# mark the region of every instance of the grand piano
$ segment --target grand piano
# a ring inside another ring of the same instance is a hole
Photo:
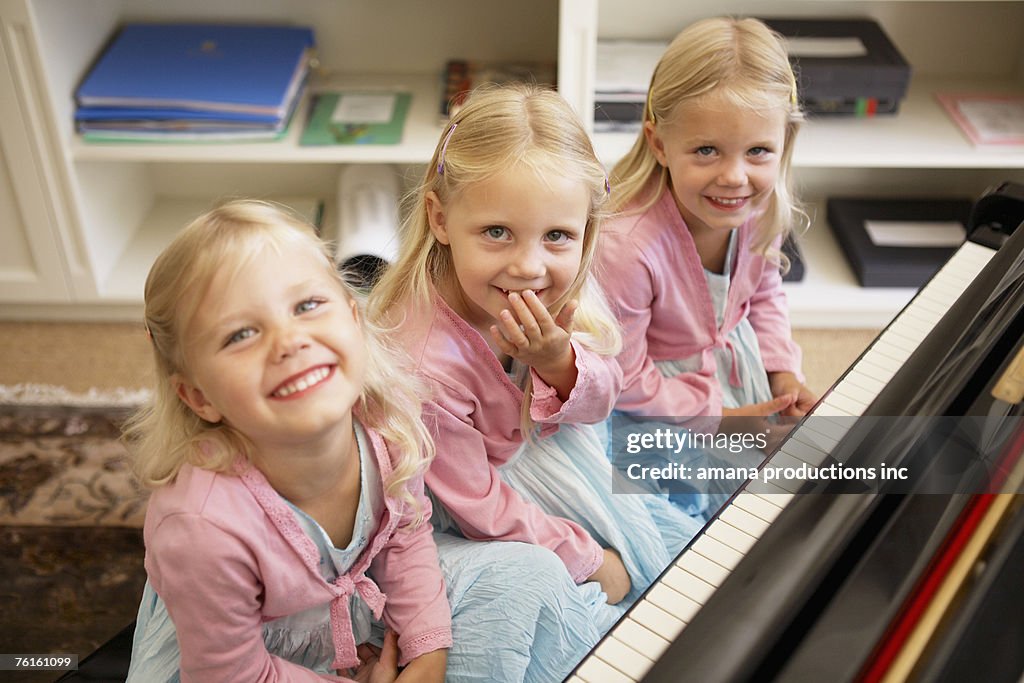
[[[825,467],[831,464],[914,473],[907,478],[877,483],[749,479],[566,679],[571,683],[785,681],[1024,681],[1024,510],[1024,419],[1024,226],[1024,185],[1005,183],[983,196],[973,207],[968,239],[787,437],[762,467]]]

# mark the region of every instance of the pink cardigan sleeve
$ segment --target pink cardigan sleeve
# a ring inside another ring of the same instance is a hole
[[[722,394],[716,378],[709,372],[690,372],[666,378],[659,372],[648,352],[647,331],[652,319],[651,309],[654,298],[654,271],[646,256],[627,236],[616,233],[605,233],[601,247],[600,279],[623,330],[623,347],[617,358],[623,373],[623,386],[616,407],[624,412],[650,417],[690,417],[721,414]]]
[[[531,418],[538,423],[573,423],[594,424],[607,418],[614,406],[622,385],[622,371],[616,358],[599,355],[573,339],[571,343],[575,353],[575,363],[577,370],[577,380],[567,400],[563,404],[554,388],[548,385],[536,372],[531,369],[533,396],[531,403]]]
[[[486,444],[466,413],[456,408],[461,402],[451,396],[451,390],[435,384],[436,397],[424,410],[424,419],[435,439],[436,455],[426,476],[426,484],[454,518],[465,537],[475,540],[494,540],[517,541],[548,547],[559,556],[576,583],[584,582],[600,566],[603,556],[602,548],[584,529],[574,522],[547,514],[537,506],[525,500],[503,481],[487,456]]]
[[[270,654],[263,641],[260,600],[262,585],[254,567],[251,551],[240,538],[197,514],[179,513],[165,517],[149,541],[145,562],[150,581],[164,602],[174,623],[181,652],[180,669],[182,681],[295,681],[350,680],[329,676],[321,676],[310,670]]]
[[[782,286],[782,279],[778,268],[770,263],[765,263],[757,288],[749,303],[748,319],[757,336],[762,359],[766,372],[794,372],[802,383],[804,378],[801,370],[801,350],[792,338],[787,299]],[[772,249],[779,250],[781,246],[781,238],[773,242]]]
[[[417,511],[411,505],[407,506],[395,532],[371,563],[370,571],[387,597],[384,612],[386,622],[396,631],[401,655],[400,666],[419,656],[452,645],[451,614],[429,519],[431,508],[430,501],[423,495],[423,479],[418,477],[409,482],[409,490],[421,507],[423,522],[413,530],[407,527],[414,520]]]

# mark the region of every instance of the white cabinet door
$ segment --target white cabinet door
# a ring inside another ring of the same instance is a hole
[[[0,301],[25,303],[70,301],[70,293],[65,277],[63,262],[49,209],[50,205],[37,161],[30,142],[31,135],[25,118],[38,111],[37,102],[31,102],[33,90],[19,72],[18,55],[24,55],[25,24],[0,17],[0,152]]]

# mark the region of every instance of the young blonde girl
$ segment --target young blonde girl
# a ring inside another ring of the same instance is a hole
[[[422,477],[433,448],[419,418],[419,396],[407,381],[395,389],[400,372],[374,330],[361,320],[354,297],[338,276],[313,229],[272,205],[238,200],[203,215],[186,227],[157,259],[146,282],[145,319],[157,366],[157,386],[151,403],[136,415],[125,431],[141,482],[153,488],[144,528],[148,582],[137,622],[130,678],[134,680],[318,680],[346,672],[360,680],[394,680],[398,662],[412,675],[443,681],[447,648],[451,645],[450,611],[429,523],[430,504],[422,496]],[[380,650],[368,650],[373,620],[382,618],[392,632]]]
[[[786,261],[780,250],[783,239],[802,215],[793,196],[790,168],[796,134],[803,118],[798,105],[795,79],[782,40],[755,18],[710,18],[694,23],[674,38],[654,70],[644,112],[643,130],[629,152],[612,170],[612,208],[618,215],[607,223],[602,242],[598,275],[626,333],[619,359],[625,376],[616,410],[634,416],[657,417],[805,415],[817,399],[802,383],[799,349],[792,339],[780,272]]]
[[[621,379],[614,355],[620,347],[620,332],[597,284],[590,274],[608,181],[572,108],[554,91],[524,86],[507,86],[474,92],[444,131],[404,225],[402,251],[370,296],[370,318],[398,334],[433,393],[424,413],[438,450],[425,479],[435,504],[435,524],[450,526],[471,540],[518,540],[554,551],[578,587],[569,594],[590,596],[593,613],[585,617],[605,627],[650,583],[691,536],[697,526],[659,497],[612,495],[612,475],[594,424],[603,422],[613,406]],[[603,589],[602,601],[620,604],[614,611],[593,603],[594,590]]]

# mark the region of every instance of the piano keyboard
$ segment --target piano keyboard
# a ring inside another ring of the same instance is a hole
[[[791,480],[764,481],[751,480],[742,488],[604,638],[568,678],[568,683],[627,683],[641,680],[791,500],[802,482]],[[821,465],[855,421],[866,409],[997,251],[966,241],[893,321],[811,412],[816,419],[811,423],[801,422],[770,458],[772,466]]]

